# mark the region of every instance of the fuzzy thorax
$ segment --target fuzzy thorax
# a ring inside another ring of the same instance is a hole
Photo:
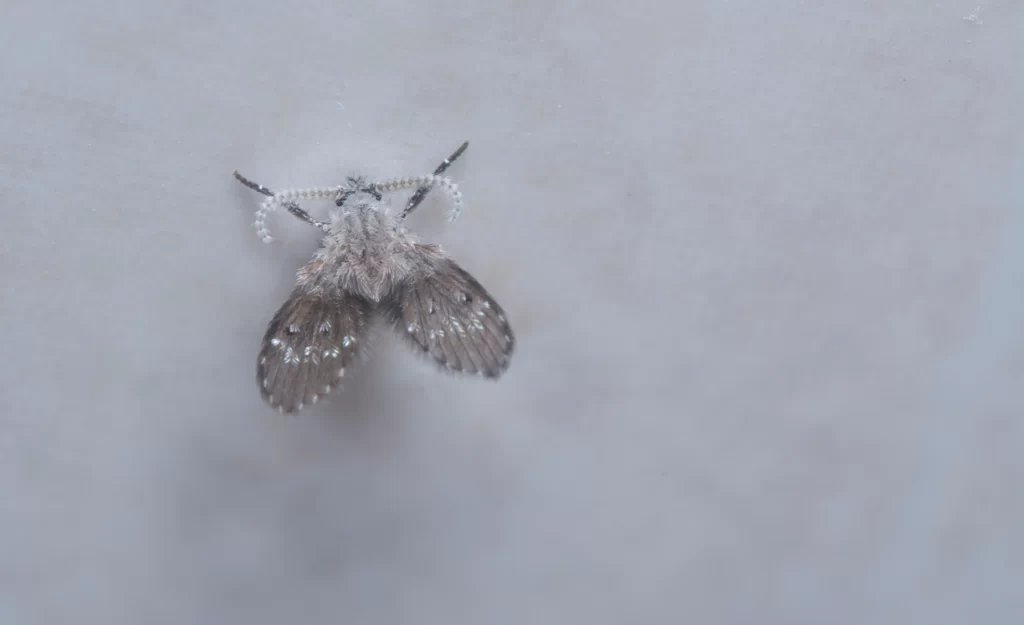
[[[343,209],[332,214],[331,227],[312,261],[299,270],[297,284],[312,291],[320,291],[338,289],[356,293],[373,302],[379,302],[401,285],[430,274],[437,260],[444,257],[439,248],[420,244],[414,236],[408,233],[390,213],[386,205],[367,195],[353,199]]]

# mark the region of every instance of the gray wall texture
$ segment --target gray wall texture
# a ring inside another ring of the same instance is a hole
[[[5,0],[0,7],[0,274],[4,286],[0,309],[0,623],[405,623],[428,624],[767,623],[1020,623],[1024,614],[1024,115],[1024,3],[1008,1],[728,2],[186,2]],[[422,237],[441,243],[504,304],[520,341],[511,369],[498,384],[441,374],[385,331],[344,391],[293,418],[268,411],[255,389],[255,357],[264,327],[316,245],[316,232],[283,214],[271,219],[277,241],[263,246],[251,227],[259,198],[230,178],[236,168],[274,188],[332,185],[357,172],[373,177],[426,173],[465,138],[472,146],[451,172],[466,194],[463,219],[447,227],[442,197],[430,197],[411,222]]]

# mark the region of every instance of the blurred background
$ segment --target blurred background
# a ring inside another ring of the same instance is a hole
[[[1024,617],[1024,117],[1024,4],[1009,1],[729,2],[206,2],[5,0],[0,7],[0,280],[0,623],[737,623],[1020,623]],[[272,188],[333,185],[355,172],[374,178],[427,173],[465,139],[472,145],[450,172],[466,195],[463,217],[447,227],[444,199],[435,192],[411,219],[419,235],[442,244],[504,306],[519,338],[511,369],[498,383],[441,374],[385,331],[345,390],[294,417],[280,417],[260,402],[254,361],[265,326],[317,245],[317,232],[284,214],[272,216],[273,245],[262,245],[251,226],[260,198],[231,179],[235,169]]]

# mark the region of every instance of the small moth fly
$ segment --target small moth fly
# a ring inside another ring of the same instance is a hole
[[[256,214],[256,229],[263,242],[272,241],[266,226],[266,215],[280,207],[325,233],[311,261],[298,270],[295,289],[269,322],[257,359],[257,381],[263,399],[283,413],[296,412],[329,394],[338,385],[364,345],[371,323],[377,316],[389,321],[410,344],[448,370],[497,379],[508,367],[516,339],[501,307],[471,275],[458,265],[437,245],[422,243],[404,228],[404,220],[435,186],[445,191],[453,203],[448,221],[455,221],[463,205],[460,191],[443,173],[469,146],[465,142],[430,175],[371,183],[361,178],[351,178],[342,186],[279,191],[275,192],[234,172],[240,183],[267,196]],[[296,202],[300,199],[323,199],[335,201],[328,223],[315,220]],[[412,187],[417,188],[398,217],[391,215],[381,194]]]

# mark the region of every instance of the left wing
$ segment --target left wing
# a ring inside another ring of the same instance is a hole
[[[298,286],[274,316],[267,329],[258,358],[257,379],[263,399],[286,414],[300,410],[306,405],[315,403],[339,385],[346,368],[353,362],[364,342],[372,309],[365,299],[344,291],[328,294],[313,294]]]

